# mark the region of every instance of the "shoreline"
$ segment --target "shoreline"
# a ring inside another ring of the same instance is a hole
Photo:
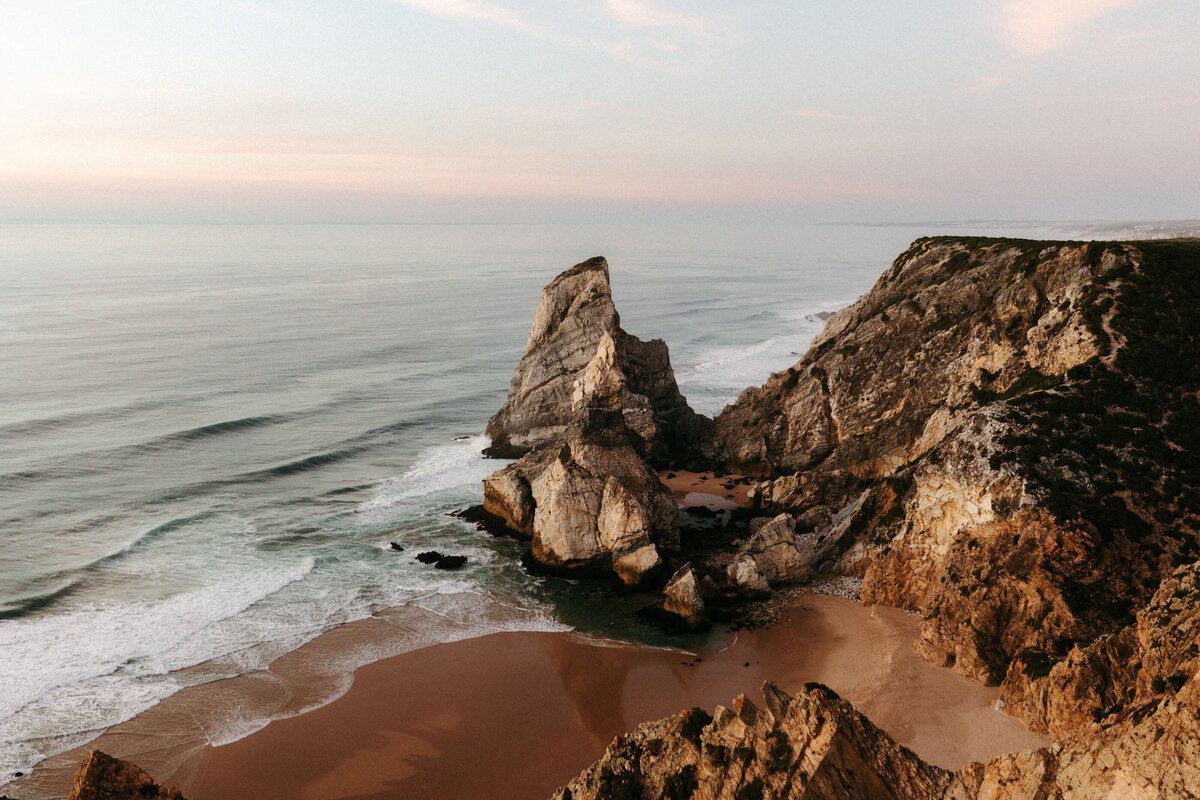
[[[362,667],[345,696],[309,714],[277,722],[238,742],[204,751],[167,779],[191,800],[217,800],[229,797],[337,799],[420,797],[433,800],[478,796],[516,800],[547,797],[601,755],[614,738],[643,723],[696,705],[709,711],[743,693],[758,704],[762,681],[771,680],[792,693],[811,680],[824,683],[842,694],[899,741],[935,765],[957,768],[968,762],[1043,745],[1050,741],[992,708],[996,691],[920,659],[911,648],[918,622],[898,609],[863,606],[835,597],[805,593],[794,599],[779,623],[761,630],[736,632],[732,640],[697,653],[596,640],[579,633],[501,633],[415,651]]]
[[[824,683],[845,697],[903,744],[932,763],[948,768],[1049,742],[992,707],[996,691],[920,659],[911,648],[918,621],[896,609],[863,606],[832,596],[801,592],[774,626],[711,640],[698,652],[605,641],[575,632],[502,632],[417,649],[361,666],[336,698],[304,713],[278,719],[240,739],[218,746],[182,741],[171,726],[184,720],[189,705],[223,703],[234,709],[244,698],[274,693],[282,711],[302,711],[303,699],[256,675],[193,687],[105,734],[101,739],[59,758],[59,771],[39,767],[41,790],[53,790],[93,746],[138,764],[160,782],[180,789],[188,800],[223,800],[231,797],[336,799],[421,797],[432,800],[477,796],[521,800],[548,796],[596,759],[614,737],[646,722],[695,706],[709,710],[743,693],[758,704],[763,680],[795,693],[809,680]],[[370,620],[342,627],[310,645],[309,658],[362,644],[381,633],[383,622]],[[21,786],[17,796],[35,798]]]

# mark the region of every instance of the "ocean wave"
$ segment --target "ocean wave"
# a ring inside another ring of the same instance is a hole
[[[295,566],[247,572],[204,587],[153,601],[102,601],[47,617],[0,621],[0,651],[6,655],[0,662],[0,683],[7,688],[0,702],[0,721],[12,716],[23,708],[62,689],[117,672],[143,676],[165,673],[164,660],[176,661],[171,654],[205,629],[237,614],[310,574],[315,562],[310,558]],[[215,653],[209,652],[196,657],[211,658]]]
[[[487,435],[477,435],[448,444],[427,449],[419,455],[415,464],[405,474],[380,484],[378,496],[357,506],[356,512],[378,511],[438,494],[471,487],[476,489],[484,478],[508,462],[485,458],[482,451],[491,443]]]
[[[83,582],[79,580],[72,580],[58,588],[51,591],[25,597],[16,598],[4,601],[0,608],[0,620],[21,618],[43,609],[71,595],[81,587]]]
[[[236,433],[291,421],[291,417],[284,415],[266,415],[264,416],[254,416],[205,425],[165,435],[141,444],[141,448],[151,448],[197,441],[231,433]]]
[[[81,424],[92,424],[96,422],[116,419],[179,403],[179,398],[159,398],[92,410],[70,412],[55,416],[26,420],[0,425],[0,434],[8,435],[33,434],[41,434]]]
[[[0,486],[17,486],[44,481],[103,474],[112,471],[123,458],[130,463],[147,454],[166,451],[225,435],[253,430],[290,421],[289,416],[269,415],[242,418],[182,430],[134,443],[74,452],[66,456],[58,455],[39,469],[25,470],[0,475]]]

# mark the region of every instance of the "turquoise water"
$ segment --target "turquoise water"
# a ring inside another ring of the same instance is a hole
[[[605,625],[611,600],[578,599],[564,582],[530,578],[517,565],[518,543],[489,539],[446,513],[480,501],[480,479],[501,465],[481,458],[485,421],[501,404],[523,347],[539,289],[562,269],[595,254],[607,255],[623,326],[637,336],[667,340],[682,391],[700,412],[714,414],[746,387],[795,362],[821,325],[820,318],[861,295],[913,238],[937,231],[922,227],[699,225],[513,225],[0,225],[0,765],[0,782],[197,682],[257,670],[334,626],[401,605],[427,609],[455,625],[411,631],[411,646],[505,629],[596,628],[615,636],[650,636],[631,624]],[[433,548],[469,555],[461,573],[437,572],[411,559],[411,553]]]

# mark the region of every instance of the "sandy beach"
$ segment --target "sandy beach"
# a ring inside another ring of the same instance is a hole
[[[767,679],[794,693],[810,680],[825,683],[848,699],[892,736],[931,763],[950,768],[1048,742],[993,708],[995,691],[919,659],[911,648],[919,621],[896,609],[863,606],[839,597],[803,592],[795,594],[777,624],[756,631],[716,631],[693,650],[648,647],[602,640],[575,632],[501,632],[400,652],[412,631],[439,624],[421,610],[396,608],[329,631],[262,670],[234,678],[204,681],[204,665],[196,666],[195,684],[78,748],[49,759],[18,787],[20,796],[37,800],[65,796],[76,766],[93,746],[138,764],[162,783],[178,787],[189,800],[301,798],[305,800],[396,799],[451,800],[466,797],[524,800],[546,797],[598,757],[615,737],[641,723],[696,706],[711,710],[743,693],[756,702]],[[704,506],[716,510],[746,505],[749,482],[734,476],[666,470],[660,475],[684,507]],[[240,719],[276,719],[252,733]]]
[[[720,650],[696,653],[603,643],[573,633],[503,633],[414,651],[358,669],[350,690],[336,701],[303,715],[277,721],[258,732],[225,746],[204,748],[171,774],[156,777],[179,787],[190,800],[297,798],[426,798],[430,800],[483,796],[516,800],[545,797],[596,758],[616,735],[642,722],[695,706],[711,709],[743,692],[757,701],[761,683],[769,678],[792,692],[813,679],[836,689],[904,744],[931,762],[948,767],[1046,743],[1015,720],[993,710],[994,691],[920,660],[910,648],[917,620],[893,609],[864,607],[833,597],[805,593],[791,608],[784,621],[769,629],[739,633]]]
[[[663,470],[659,472],[659,480],[674,492],[676,500],[681,508],[702,507],[718,510],[749,506],[748,492],[754,481],[737,475],[719,475],[712,472],[695,472],[683,470]]]

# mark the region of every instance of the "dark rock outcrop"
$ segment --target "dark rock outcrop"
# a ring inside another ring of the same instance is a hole
[[[1200,792],[1200,719],[1197,714],[1200,682],[1191,677],[1175,696],[1142,707],[1123,721],[1099,733],[1080,734],[1045,748],[1004,756],[985,763],[971,763],[957,773],[931,766],[898,744],[827,687],[810,683],[794,698],[768,683],[763,688],[766,709],[758,709],[742,695],[729,708],[718,707],[711,716],[698,708],[644,725],[614,741],[602,758],[553,795],[555,800],[600,800],[613,797],[644,798],[689,797],[707,800],[846,800],[850,798],[892,800],[1102,800],[1109,798],[1190,798]]]
[[[612,299],[607,260],[596,257],[570,268],[545,287],[539,299],[525,353],[516,369],[505,405],[490,419],[486,431],[492,441],[488,454],[504,458],[518,458],[536,448],[560,441],[578,417],[577,391],[581,376],[606,338],[611,340],[612,362],[625,379],[619,390],[620,409],[638,451],[657,465],[694,451],[706,435],[709,422],[691,410],[677,388],[666,345],[661,339],[643,341],[623,330]]]
[[[698,579],[694,570],[690,564],[684,564],[669,580],[662,593],[662,611],[681,628],[694,631],[704,629],[710,624]]]
[[[173,788],[159,786],[150,776],[133,764],[113,758],[98,750],[93,750],[83,762],[76,774],[68,800],[184,800],[183,796]]]
[[[811,684],[795,699],[768,683],[763,688],[767,708],[761,710],[742,695],[729,708],[718,707],[712,716],[698,709],[639,726],[633,733],[618,738],[599,761],[555,794],[553,800],[595,800],[617,796],[635,798],[686,797],[737,800],[748,798],[805,798],[809,800],[845,800],[850,797],[877,800],[926,800],[941,797],[951,781],[951,773],[925,764],[870,723],[849,704],[821,685]],[[626,787],[622,795],[613,791],[618,787]]]

